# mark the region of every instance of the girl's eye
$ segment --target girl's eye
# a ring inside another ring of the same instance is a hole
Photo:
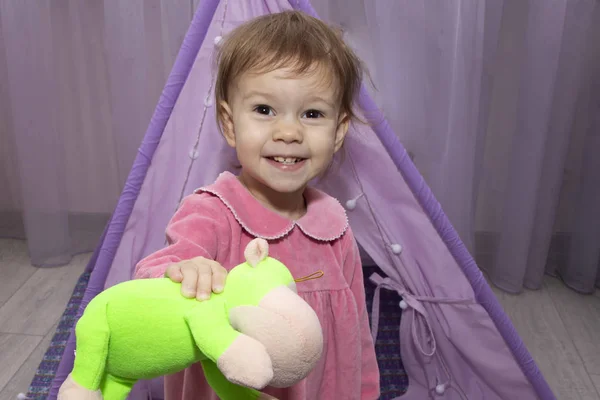
[[[317,110],[308,110],[305,114],[306,117],[309,118],[316,118],[323,117],[323,113]]]
[[[254,111],[260,114],[265,115],[271,115],[272,113],[272,108],[266,105],[259,105],[255,107]]]

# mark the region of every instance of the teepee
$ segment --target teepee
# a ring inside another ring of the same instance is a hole
[[[346,207],[351,226],[362,249],[386,276],[371,276],[376,285],[372,323],[373,334],[377,336],[379,290],[395,290],[401,297],[400,351],[409,382],[408,389],[400,398],[410,400],[435,399],[462,400],[551,399],[555,398],[473,260],[399,141],[364,88],[357,104],[369,125],[355,125],[347,138],[345,160],[336,173],[318,184],[321,189],[334,196]],[[182,198],[197,188],[209,184],[224,170],[230,170],[235,163],[235,155],[218,133],[214,116],[213,89],[215,74],[213,63],[214,50],[223,36],[241,22],[266,13],[295,8],[316,16],[308,0],[202,0],[199,5],[153,117],[115,211],[90,262],[93,271],[80,311],[100,291],[117,283],[131,278],[135,264],[146,255],[164,246],[165,227]],[[55,399],[59,387],[72,368],[75,337],[71,334],[48,398]],[[130,398],[146,399],[150,392],[153,399],[162,398],[161,380],[139,383]]]

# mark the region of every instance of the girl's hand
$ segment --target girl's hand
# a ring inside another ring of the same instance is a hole
[[[175,282],[182,283],[181,292],[184,297],[191,298],[195,297],[200,301],[210,299],[211,292],[218,293],[222,292],[225,282],[227,274],[227,270],[217,262],[203,257],[197,257],[192,259],[183,261],[169,266],[164,275]]]

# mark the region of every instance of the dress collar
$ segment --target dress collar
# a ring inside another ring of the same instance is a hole
[[[348,220],[345,210],[336,199],[315,188],[308,187],[304,194],[307,205],[307,213],[296,221],[289,219],[262,205],[231,172],[222,172],[213,184],[197,189],[195,193],[203,192],[210,193],[218,197],[232,213],[238,222],[247,232],[256,237],[272,240],[284,237],[297,225],[306,236],[319,241],[333,241],[341,237],[348,228]]]

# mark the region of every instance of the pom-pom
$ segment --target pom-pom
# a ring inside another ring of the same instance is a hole
[[[441,384],[438,384],[435,389],[437,394],[441,395],[444,394],[445,390],[445,385]]]

